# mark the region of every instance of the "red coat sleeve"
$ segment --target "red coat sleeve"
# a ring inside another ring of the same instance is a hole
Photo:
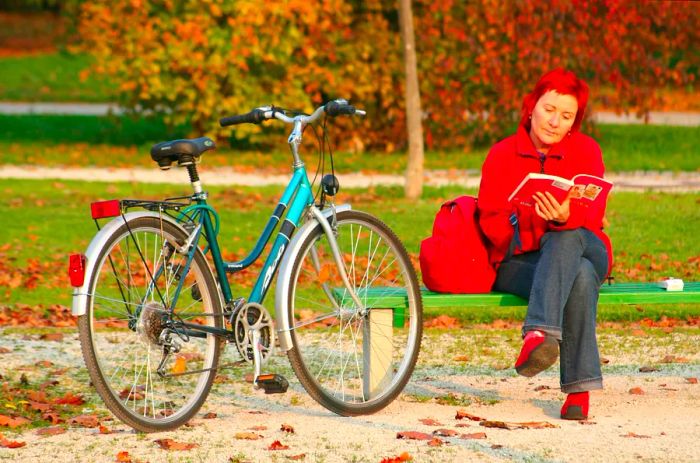
[[[479,223],[481,229],[488,241],[488,245],[491,262],[498,262],[503,258],[513,236],[513,227],[508,220],[513,210],[507,199],[510,191],[503,187],[502,180],[498,178],[499,174],[498,150],[494,147],[489,153],[482,167],[482,173],[478,197]]]

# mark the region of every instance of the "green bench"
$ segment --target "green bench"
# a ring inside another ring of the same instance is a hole
[[[604,284],[601,288],[599,300],[599,305],[624,304],[639,304],[700,303],[700,282],[685,282],[683,291],[668,291],[662,288],[658,287],[656,283],[622,283]],[[510,307],[527,305],[527,300],[511,294],[495,292],[480,294],[456,294],[438,293],[422,289],[423,308],[495,306]],[[367,306],[394,309],[394,326],[403,326],[403,313],[402,309],[406,307],[406,296],[404,289],[375,287],[366,290],[359,294],[362,299],[366,301]]]

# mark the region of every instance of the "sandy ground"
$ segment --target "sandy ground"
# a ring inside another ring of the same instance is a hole
[[[676,333],[653,336],[602,334],[601,351],[607,363],[604,367],[605,390],[592,393],[590,420],[583,423],[560,420],[558,414],[564,395],[559,391],[557,367],[535,378],[519,378],[507,364],[518,346],[516,330],[454,330],[426,336],[418,367],[404,394],[386,409],[369,417],[343,418],[330,413],[310,399],[292,376],[290,390],[284,395],[265,396],[240,379],[217,384],[195,420],[176,431],[145,435],[107,417],[101,423],[114,432],[101,435],[96,428],[70,427],[64,434],[40,437],[35,429],[17,433],[0,428],[7,439],[26,442],[26,446],[18,449],[0,448],[0,461],[53,462],[75,461],[114,462],[120,452],[127,452],[132,461],[166,462],[175,461],[242,462],[250,461],[373,462],[407,453],[417,462],[515,461],[530,462],[681,462],[700,461],[700,386],[691,379],[700,376],[700,331],[695,327]],[[49,360],[57,367],[75,367],[75,373],[59,378],[68,387],[85,395],[89,402],[83,412],[108,415],[86,382],[76,334],[67,335],[62,342],[39,341],[38,336],[11,332],[0,335],[0,346],[10,351],[0,357],[3,382],[22,369],[30,376],[42,374],[29,367],[41,360]],[[456,418],[458,409],[485,419],[516,423],[547,423],[553,427],[516,429],[486,428],[476,421]],[[397,433],[406,431],[456,435],[439,437],[441,445],[432,447],[427,440],[397,440]],[[166,438],[199,445],[189,451],[162,450],[154,441]],[[267,450],[275,440],[290,448],[284,450]],[[241,439],[236,433],[253,433],[259,437],[254,440]],[[283,369],[287,359],[280,355],[271,360]],[[653,372],[640,373],[639,366],[655,364]],[[282,431],[282,425],[292,426],[294,433]],[[466,351],[469,361],[454,355]],[[632,388],[641,388],[642,394],[629,393]],[[215,418],[203,418],[209,412],[217,413]],[[462,402],[444,400],[450,397],[461,398]]]

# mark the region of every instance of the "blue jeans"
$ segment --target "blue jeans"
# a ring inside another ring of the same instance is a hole
[[[514,256],[500,265],[494,287],[496,291],[512,293],[529,300],[523,331],[523,336],[527,331],[540,330],[556,338],[560,345],[560,382],[562,391],[566,393],[581,392],[602,388],[602,376],[596,336],[596,318],[599,290],[603,279],[607,273],[607,251],[602,241],[588,229],[578,229],[547,233],[541,238],[541,250]]]

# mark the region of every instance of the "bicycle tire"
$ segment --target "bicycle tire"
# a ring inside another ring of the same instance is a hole
[[[167,259],[162,251],[184,243],[188,235],[180,228],[157,217],[141,216],[130,220],[116,229],[106,240],[96,259],[94,270],[86,277],[89,284],[86,313],[78,318],[79,335],[83,356],[93,385],[109,410],[118,418],[136,430],[148,433],[175,429],[188,421],[201,407],[208,395],[215,377],[221,348],[220,341],[212,334],[184,337],[170,333],[181,346],[179,351],[168,356],[163,371],[176,376],[159,377],[156,369],[163,357],[163,349],[158,340],[163,330],[164,306],[172,301],[176,278],[185,281],[174,313],[182,320],[201,323],[218,328],[222,327],[222,307],[214,277],[202,252],[197,248],[188,273],[183,272],[183,254],[173,253]],[[160,275],[155,268],[166,268]],[[201,369],[206,371],[186,374]]]
[[[292,346],[287,354],[298,379],[309,394],[324,407],[342,416],[354,416],[374,413],[389,405],[401,392],[410,378],[417,360],[422,336],[422,301],[415,271],[402,243],[389,227],[372,215],[357,211],[344,211],[337,214],[337,239],[350,282],[362,300],[360,309],[348,296],[320,223],[299,245],[291,273],[289,304]],[[380,287],[387,298],[392,292],[406,295],[406,304],[402,321],[397,319],[398,313],[390,309],[382,309],[382,297],[371,299],[371,289]]]

